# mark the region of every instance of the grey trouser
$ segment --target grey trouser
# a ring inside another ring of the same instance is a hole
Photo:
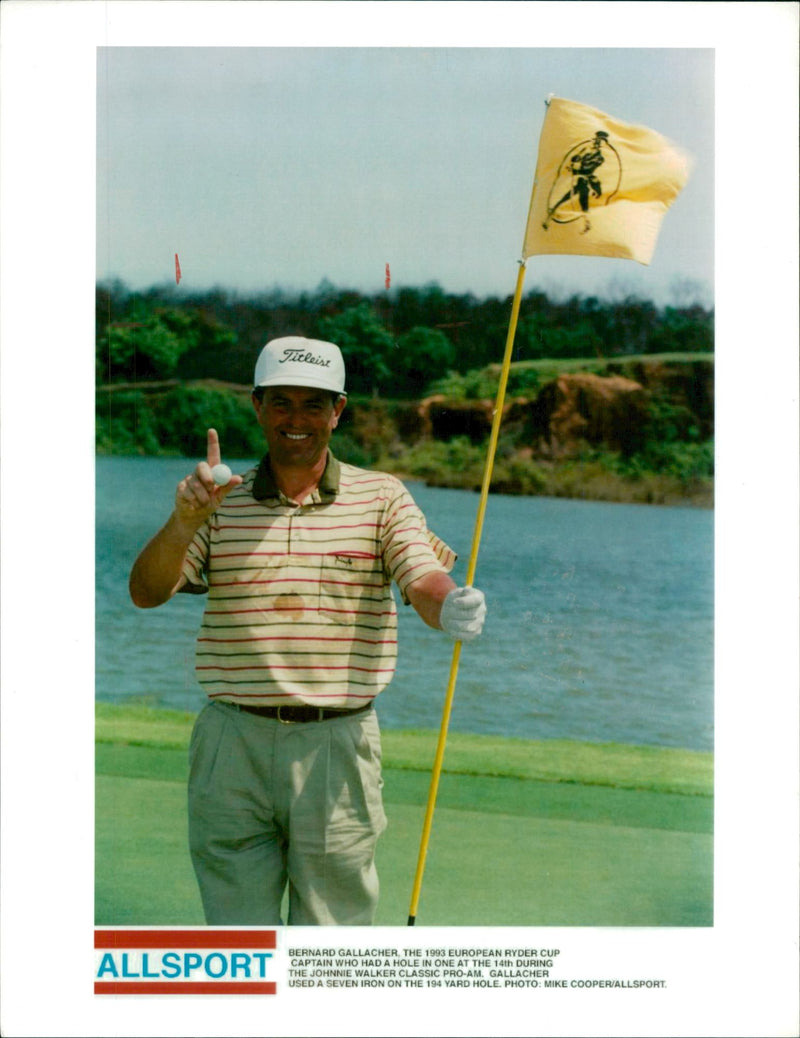
[[[387,825],[382,804],[381,754],[378,721],[374,710],[327,720],[289,724],[245,712],[223,703],[209,703],[198,716],[191,738],[189,790],[189,837],[191,853],[208,925],[281,925],[281,903],[288,883],[289,899],[288,923],[296,925],[372,925],[378,899],[378,880],[374,860],[377,839]]]

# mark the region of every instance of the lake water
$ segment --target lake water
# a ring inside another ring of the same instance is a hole
[[[701,510],[492,495],[489,500],[474,584],[486,592],[489,611],[482,639],[463,647],[449,730],[542,739],[559,738],[708,749],[713,747],[713,513]],[[204,605],[200,596],[180,596],[156,610],[137,610],[128,599],[127,578],[134,557],[170,513],[176,483],[193,467],[187,459],[97,458],[96,693],[99,700],[121,702],[139,697],[163,706],[198,712],[205,700],[193,673],[194,641]],[[395,679],[376,701],[383,727],[439,729],[452,654],[452,641],[425,626],[411,609],[400,607],[400,661]],[[478,502],[478,494],[407,484],[431,526],[460,555],[453,577],[463,584]],[[252,462],[229,462],[236,471],[244,471]]]

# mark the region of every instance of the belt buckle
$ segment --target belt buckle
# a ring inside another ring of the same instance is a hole
[[[279,722],[286,725],[294,725],[292,724],[303,723],[298,720],[293,720],[281,717],[281,712],[283,707],[282,705],[277,707],[277,712],[276,717]],[[315,708],[311,707],[310,709],[316,709],[318,715],[316,719],[318,722],[323,720],[324,714],[323,708],[319,707]]]

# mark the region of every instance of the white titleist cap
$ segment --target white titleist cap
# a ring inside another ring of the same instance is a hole
[[[254,387],[281,386],[297,386],[324,389],[344,395],[345,371],[341,350],[333,343],[296,336],[290,336],[272,340],[263,347],[255,366]]]

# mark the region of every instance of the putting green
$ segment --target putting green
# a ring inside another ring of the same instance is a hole
[[[510,740],[449,734],[416,925],[605,926],[703,926],[712,924],[712,779],[710,755],[653,748]],[[98,706],[96,761],[96,921],[98,925],[202,925],[203,917],[187,850],[186,817],[187,744],[192,718],[173,711]],[[380,925],[406,925],[437,733],[384,732],[384,797],[389,827],[378,848],[381,897],[377,920]]]

